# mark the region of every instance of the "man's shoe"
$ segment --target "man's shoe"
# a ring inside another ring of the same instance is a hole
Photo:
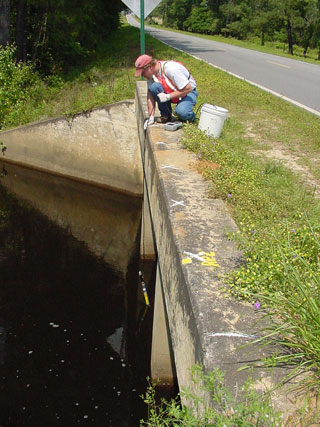
[[[160,116],[162,117],[157,118],[156,121],[158,123],[164,124],[168,122],[172,121],[172,117]]]

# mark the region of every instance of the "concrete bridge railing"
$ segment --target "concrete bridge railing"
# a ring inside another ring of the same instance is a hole
[[[236,268],[243,262],[242,255],[237,249],[235,243],[227,238],[227,233],[237,231],[237,227],[222,200],[208,198],[208,185],[196,170],[197,159],[185,149],[180,141],[182,130],[172,132],[164,130],[163,125],[153,125],[144,132],[143,125],[146,115],[146,82],[141,81],[136,84],[136,111],[144,178],[144,225],[141,247],[150,255],[157,253],[157,271],[151,364],[151,375],[153,379],[159,378],[170,383],[176,374],[179,388],[193,387],[191,369],[194,364],[202,364],[206,372],[219,368],[224,372],[227,386],[233,391],[244,383],[249,375],[253,377],[255,389],[262,390],[273,387],[287,371],[276,368],[272,370],[239,371],[240,367],[266,354],[256,346],[243,346],[253,340],[253,336],[259,331],[257,323],[261,315],[254,309],[253,305],[227,298],[222,290],[225,274]],[[282,393],[274,396],[275,406],[289,414],[293,406]]]

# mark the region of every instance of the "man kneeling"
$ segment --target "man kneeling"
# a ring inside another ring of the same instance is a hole
[[[166,61],[154,59],[148,55],[140,55],[135,62],[136,71],[135,76],[142,76],[146,78],[148,86],[147,102],[149,118],[146,125],[154,124],[155,106],[156,101],[161,115],[159,123],[166,123],[172,121],[172,103],[177,104],[174,112],[181,121],[185,121],[194,122],[195,118],[195,114],[193,110],[197,100],[198,94],[195,80],[187,69],[182,63],[172,60]]]

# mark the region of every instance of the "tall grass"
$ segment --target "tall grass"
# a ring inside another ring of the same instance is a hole
[[[320,248],[319,233],[315,231],[309,223],[308,228],[313,240],[317,265],[314,269],[309,260],[294,251],[289,238],[286,242],[279,242],[278,248],[285,271],[286,281],[286,287],[273,293],[258,295],[260,302],[269,308],[268,315],[270,326],[264,330],[264,335],[254,342],[263,344],[276,343],[283,351],[264,361],[264,366],[273,366],[275,363],[294,366],[296,368],[290,372],[290,378],[299,373],[302,374],[299,384],[307,388],[318,390],[320,379],[320,283],[319,260]],[[300,264],[302,268],[297,268],[297,263],[287,263],[288,254]]]
[[[281,418],[280,413],[276,412],[272,407],[269,393],[262,395],[257,393],[252,387],[252,382],[249,378],[236,397],[224,384],[224,375],[218,368],[206,375],[200,366],[197,365],[192,368],[192,377],[195,388],[199,388],[199,394],[192,392],[188,389],[182,390],[179,394],[178,398],[169,402],[163,400],[158,404],[156,400],[155,391],[155,387],[150,385],[146,393],[143,398],[148,407],[148,419],[140,421],[140,426],[161,427],[169,426],[204,427],[208,426],[223,427],[243,426],[250,427],[258,426],[271,427],[277,427],[281,425]],[[204,391],[210,395],[214,406],[208,406],[203,398],[198,395]],[[182,401],[188,401],[189,405],[181,404],[180,397]]]

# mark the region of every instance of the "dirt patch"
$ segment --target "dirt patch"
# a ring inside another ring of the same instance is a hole
[[[251,118],[248,119],[244,125],[245,127],[245,131],[244,136],[250,139],[254,139],[255,143],[261,144],[265,144],[269,145],[274,142],[266,140],[265,136],[266,134],[271,135],[276,134],[281,127],[282,123],[281,119],[274,117],[270,118],[266,117],[263,117],[264,113],[260,111],[251,114]]]
[[[292,171],[300,176],[302,180],[302,182],[313,188],[315,197],[320,198],[320,185],[319,181],[315,178],[306,166],[299,164],[299,161],[305,157],[303,153],[299,155],[290,151],[279,145],[275,145],[266,150],[262,151],[257,150],[251,151],[251,155],[252,154],[259,157],[265,157],[269,159],[275,160],[281,163]],[[315,162],[317,161],[315,158]]]
[[[218,169],[220,166],[220,165],[214,162],[203,160],[196,160],[198,161],[194,162],[190,165],[192,167],[190,168],[194,170],[197,172],[201,173],[207,168],[208,168],[214,171]]]
[[[319,162],[319,158],[315,158],[309,153],[305,153],[298,140],[294,141],[296,137],[293,133],[290,137],[290,147],[287,147],[278,141],[277,130],[283,125],[285,125],[279,117],[273,116],[263,116],[261,111],[257,111],[252,113],[245,123],[245,138],[252,140],[256,149],[252,150],[251,154],[261,158],[265,158],[277,161],[289,169],[298,176],[302,182],[313,189],[315,197],[320,198],[320,181],[313,175],[308,167],[303,165],[301,160],[308,160],[308,163],[317,167]]]
[[[246,131],[244,135],[247,138],[252,138],[257,139],[258,137],[258,136],[253,130],[252,126],[247,126]]]

